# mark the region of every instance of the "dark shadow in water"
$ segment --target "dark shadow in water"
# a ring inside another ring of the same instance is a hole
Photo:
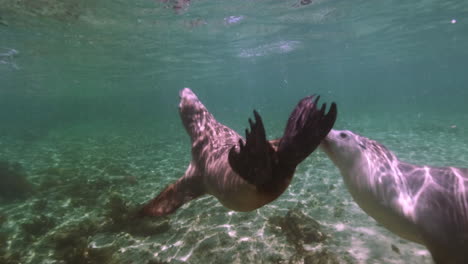
[[[21,164],[14,162],[0,161],[0,199],[10,200],[23,199],[30,195],[33,191],[33,186],[29,182],[23,169]]]

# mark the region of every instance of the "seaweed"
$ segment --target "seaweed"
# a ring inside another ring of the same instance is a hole
[[[135,224],[132,220],[129,207],[123,202],[119,196],[112,196],[109,202],[109,215],[111,222],[100,224],[100,217],[95,219],[87,218],[79,222],[69,224],[62,227],[49,236],[47,244],[52,246],[53,252],[53,258],[58,261],[69,264],[80,264],[103,263],[113,264],[122,263],[118,255],[114,255],[119,249],[114,245],[102,247],[97,247],[91,243],[90,238],[102,231],[116,231],[129,230],[133,232],[147,232],[148,230],[143,227],[138,227],[141,223]],[[149,230],[155,232],[150,227]]]
[[[1,261],[6,252],[8,240],[8,236],[7,233],[3,232],[0,232],[0,263],[5,263]],[[5,221],[6,223],[6,216],[0,214],[0,231]]]
[[[0,253],[0,263],[5,264],[15,264],[22,263],[21,258],[22,257],[18,254],[20,253],[9,253],[7,252],[4,254],[3,255],[1,251]]]
[[[38,172],[43,175],[38,189],[42,192],[53,193],[51,194],[59,197],[64,194],[71,199],[71,205],[75,207],[81,207],[79,206],[90,207],[95,206],[99,197],[104,194],[103,190],[105,190],[112,186],[112,181],[104,178],[88,179],[81,177],[82,172],[78,169],[66,168],[48,168]],[[40,204],[38,204],[39,208]]]
[[[307,252],[304,258],[303,264],[339,264],[340,262],[339,260],[334,253],[333,253],[328,250],[324,249],[317,252]]]
[[[130,234],[140,236],[155,235],[163,233],[170,229],[170,223],[168,217],[159,218],[155,220],[137,217],[137,213],[139,208],[138,206],[132,206],[126,203],[118,194],[112,193],[106,204],[106,212],[104,216],[108,220],[104,228],[106,230],[115,232],[116,231],[122,231],[130,233]]]
[[[111,175],[126,175],[128,174],[127,170],[128,170],[125,166],[113,164],[114,163],[110,163],[110,164],[106,166],[104,170],[106,174]]]
[[[6,233],[0,232],[0,256],[4,255],[4,254],[6,250],[6,246],[8,242],[8,237]],[[0,262],[0,263],[4,263],[2,262]]]
[[[7,221],[7,216],[3,214],[0,214],[0,228],[1,228],[3,224]]]
[[[117,250],[118,249],[113,246],[108,246],[110,247],[95,248],[97,247],[87,247],[84,251],[85,258],[86,262],[84,263],[107,263],[111,264],[113,263],[117,264],[118,263],[122,263],[115,258],[114,259],[113,255]]]
[[[24,199],[33,192],[33,185],[28,181],[25,173],[21,165],[16,162],[0,161],[0,197],[1,197],[7,200]]]
[[[289,209],[285,216],[275,216],[268,219],[268,223],[273,232],[285,234],[288,242],[293,245],[296,250],[296,254],[292,256],[288,263],[295,263],[320,264],[332,264],[339,263],[339,261],[335,254],[325,249],[311,251],[307,251],[304,247],[305,244],[318,244],[324,242],[329,236],[320,230],[320,224],[312,218],[306,215],[298,208]]]
[[[345,206],[342,201],[341,201],[337,203],[333,209],[333,216],[337,218],[343,217],[343,216],[345,212],[344,206],[345,208]]]
[[[120,196],[114,193],[109,197],[108,201],[105,206],[107,211],[106,211],[105,215],[110,221],[112,225],[108,225],[108,228],[113,229],[119,229],[125,226],[132,214],[130,208]]]
[[[290,209],[284,217],[279,216],[271,217],[268,221],[269,225],[273,228],[273,232],[274,231],[282,230],[280,231],[285,234],[288,241],[293,244],[297,251],[303,251],[303,245],[305,244],[318,243],[324,241],[328,236],[320,230],[320,224],[312,218],[304,214],[301,210],[295,209]]]
[[[396,245],[392,244],[391,243],[391,247],[392,251],[393,251],[398,254],[401,254],[400,250]]]
[[[152,259],[148,261],[147,260],[146,264],[169,264],[168,262],[162,261],[158,259]]]
[[[67,263],[113,263],[108,261],[112,254],[113,253],[108,251],[92,248],[88,246],[88,238],[96,233],[99,229],[97,222],[87,218],[85,220],[75,223],[69,224],[61,228],[49,237],[50,244],[53,245],[54,253],[53,257],[57,260]]]
[[[10,253],[7,248],[8,247],[9,237],[7,233],[5,232],[0,232],[0,263],[5,264],[21,263],[20,255],[17,253]],[[7,218],[2,218],[2,215],[0,215],[0,227],[1,229],[3,223],[2,220]]]
[[[52,218],[45,215],[40,215],[34,217],[23,223],[20,226],[24,233],[29,237],[37,237],[45,234],[46,233],[56,225],[53,219]]]

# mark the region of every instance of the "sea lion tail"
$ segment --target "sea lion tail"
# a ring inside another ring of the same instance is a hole
[[[176,211],[180,207],[184,204],[203,195],[204,191],[200,188],[201,184],[199,181],[194,181],[194,177],[188,177],[184,176],[174,183],[166,187],[161,193],[151,200],[144,205],[139,211],[139,216],[163,216],[168,215]]]
[[[321,96],[311,95],[300,100],[291,114],[288,120],[283,136],[280,140],[278,148],[278,158],[280,164],[295,166],[301,162],[316,149],[332,128],[335,122],[337,114],[337,107],[335,103],[332,103],[328,113],[326,113],[326,103],[321,106],[320,110],[316,107]]]

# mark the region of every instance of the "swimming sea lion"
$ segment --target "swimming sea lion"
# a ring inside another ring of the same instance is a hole
[[[249,119],[250,131],[246,130],[246,136],[245,140],[233,130],[218,122],[197,97],[189,88],[184,88],[180,93],[179,113],[184,126],[191,139],[192,145],[192,159],[184,175],[177,181],[166,188],[140,210],[140,215],[151,216],[162,216],[172,213],[183,204],[205,194],[213,195],[227,208],[237,211],[252,211],[274,200],[283,193],[290,183],[297,165],[315,150],[333,126],[337,112],[335,102],[331,106],[329,112],[325,113],[326,107],[324,103],[319,111],[316,106],[320,97],[314,96],[306,97],[299,102],[290,116],[282,138],[274,141],[267,141],[263,124],[260,115],[254,110],[255,122]]]
[[[394,154],[381,144],[373,140],[357,135],[350,131],[331,130],[320,146],[339,169],[343,177],[344,182],[356,203],[369,215],[389,230],[403,238],[426,246],[436,263],[451,264],[457,264],[468,263],[468,169],[464,168],[419,166],[400,161]]]

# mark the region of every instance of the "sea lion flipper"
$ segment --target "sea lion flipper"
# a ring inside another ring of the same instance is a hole
[[[231,168],[241,177],[248,182],[259,187],[260,187],[271,179],[272,175],[273,165],[276,159],[276,153],[271,145],[267,140],[261,116],[254,109],[254,115],[255,121],[250,120],[249,118],[250,130],[246,129],[246,138],[245,143],[240,139],[238,147],[234,146],[230,150],[228,158]]]
[[[320,110],[316,109],[320,96],[311,95],[300,100],[291,114],[288,120],[283,136],[280,141],[278,147],[278,159],[281,164],[290,164],[291,166],[295,166],[301,162],[316,149],[332,128],[336,119],[337,113],[337,108],[335,103],[332,103],[328,113],[326,113],[326,104],[323,104]]]
[[[174,212],[180,207],[184,204],[194,199],[199,197],[206,193],[200,188],[201,186],[196,177],[190,177],[184,176],[174,183],[168,186],[158,195],[154,198],[148,202],[140,209],[139,214],[141,216],[164,216],[170,214]]]

